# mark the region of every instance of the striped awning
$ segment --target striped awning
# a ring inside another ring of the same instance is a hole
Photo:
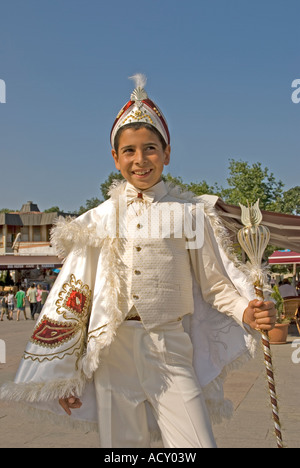
[[[299,263],[300,265],[300,254],[290,250],[278,250],[273,253],[269,258],[269,264],[295,264]]]

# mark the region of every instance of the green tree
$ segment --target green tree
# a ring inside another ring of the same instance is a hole
[[[86,201],[86,205],[85,206],[81,206],[76,214],[80,215],[92,209],[97,207],[102,202],[100,199],[93,197],[93,198]]]
[[[125,180],[120,172],[111,172],[105,182],[100,185],[100,189],[104,200],[107,200],[109,198],[108,191],[109,193],[109,189],[112,184],[114,180]]]
[[[284,192],[283,195],[282,199],[279,204],[280,210],[277,210],[284,213],[288,213],[296,215],[300,215],[300,186],[296,186]]]
[[[221,196],[225,202],[235,205],[241,203],[246,206],[248,201],[252,204],[259,199],[261,208],[267,210],[275,211],[278,207],[283,195],[283,190],[284,184],[280,181],[276,180],[273,173],[270,173],[268,168],[263,168],[260,162],[254,163],[251,167],[248,162],[235,160],[231,159],[229,162],[229,176],[227,180],[228,188],[221,188]]]
[[[198,196],[205,194],[212,194],[220,196],[220,190],[216,183],[212,186],[211,186],[205,181],[198,182],[184,183],[181,177],[174,177],[169,173],[165,176],[163,176],[163,179],[168,182],[171,182],[175,184],[180,186],[183,190],[186,190],[191,192]]]
[[[55,206],[53,207],[52,207],[48,209],[47,209],[43,212],[48,213],[54,212],[58,212],[62,211],[58,208],[60,207]]]

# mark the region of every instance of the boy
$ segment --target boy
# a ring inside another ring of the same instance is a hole
[[[63,269],[50,294],[26,351],[14,385],[8,384],[2,389],[2,397],[28,401],[36,407],[57,413],[64,411],[73,418],[97,423],[101,447],[149,447],[154,434],[161,436],[164,447],[216,447],[207,408],[216,420],[229,411],[222,397],[221,377],[232,364],[243,360],[249,353],[253,341],[246,328],[270,330],[275,322],[276,312],[272,303],[252,300],[247,280],[232,262],[233,258],[222,227],[211,207],[205,206],[189,194],[184,194],[160,180],[163,169],[170,161],[170,137],[165,118],[157,106],[148,98],[142,78],[139,74],[131,99],[120,111],[111,131],[112,153],[116,166],[127,181],[111,188],[111,199],[70,223],[58,222],[53,237],[56,248],[66,259]]]

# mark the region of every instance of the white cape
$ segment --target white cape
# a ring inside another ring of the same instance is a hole
[[[0,398],[29,404],[34,409],[58,422],[63,421],[76,426],[83,425],[85,429],[97,429],[97,411],[93,377],[83,370],[94,359],[99,362],[99,356],[93,356],[100,348],[95,348],[90,351],[87,341],[89,322],[94,324],[96,316],[98,325],[97,329],[93,330],[101,342],[101,347],[109,346],[120,323],[124,320],[117,308],[117,297],[120,289],[117,240],[101,234],[102,227],[111,223],[113,202],[123,187],[122,183],[112,190],[111,199],[74,220],[59,219],[53,234],[53,242],[58,250],[65,258],[63,267],[49,295],[41,315],[26,349],[14,382],[8,382],[0,388]],[[194,282],[194,300],[195,310],[193,315],[184,317],[184,327],[191,337],[194,348],[194,367],[205,396],[209,412],[214,424],[232,415],[232,403],[223,399],[223,381],[229,370],[237,367],[254,355],[259,334],[242,327],[232,318],[215,310],[203,300],[199,286]],[[215,236],[214,248],[220,253],[227,275],[241,295],[249,300],[255,299],[255,295],[251,280],[246,270],[235,258],[225,229],[216,214],[212,205],[206,203],[206,213],[209,217]],[[83,402],[82,408],[73,411],[71,417],[66,416],[57,399],[71,395],[77,395]],[[168,193],[182,199],[198,201],[190,194],[181,193],[179,188],[168,185]],[[102,297],[105,289],[105,301]]]

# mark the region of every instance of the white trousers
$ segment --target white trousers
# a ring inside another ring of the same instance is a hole
[[[125,321],[119,328],[112,345],[104,351],[101,364],[94,377],[97,397],[100,444],[101,448],[150,448],[149,414],[146,412],[149,405],[160,430],[164,448],[215,448],[216,446],[208,414],[202,392],[192,365],[193,349],[189,335],[185,333],[181,322],[175,322],[147,333],[141,322],[133,321]]]

